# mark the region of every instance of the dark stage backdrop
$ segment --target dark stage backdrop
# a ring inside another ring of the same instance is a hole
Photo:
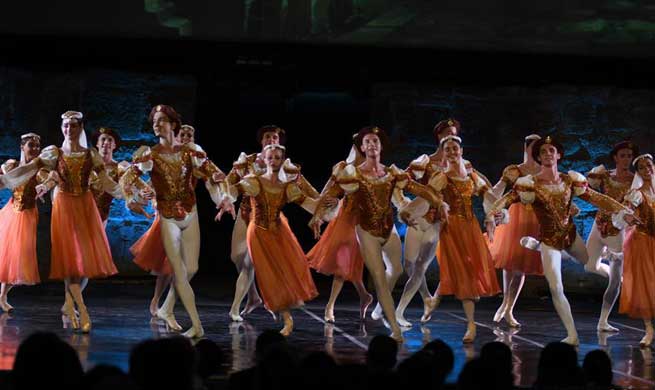
[[[70,109],[84,111],[89,135],[102,125],[116,128],[126,141],[117,153],[117,159],[128,159],[137,146],[155,142],[146,117],[151,107],[159,103],[172,104],[197,131],[197,141],[225,172],[241,151],[256,152],[255,131],[262,125],[274,123],[289,131],[288,156],[301,165],[304,173],[320,191],[334,164],[347,156],[351,134],[364,125],[377,124],[390,132],[393,143],[385,158],[403,168],[418,155],[435,151],[430,129],[437,121],[451,116],[461,120],[466,158],[495,183],[505,165],[521,161],[523,136],[534,132],[559,137],[566,145],[566,159],[561,170],[573,169],[584,172],[599,163],[609,163],[606,155],[613,143],[626,138],[638,142],[645,153],[654,150],[651,129],[655,123],[655,96],[649,62],[610,58],[593,59],[567,56],[528,56],[519,54],[300,45],[220,44],[199,41],[131,40],[39,36],[35,38],[0,38],[0,47],[6,55],[0,64],[0,159],[17,158],[19,135],[30,130],[41,134],[45,145],[62,143],[59,114]],[[202,237],[201,272],[231,280],[237,276],[229,259],[231,221],[213,222],[214,208],[202,185],[198,191]],[[150,222],[127,212],[121,201],[115,201],[107,230],[114,257],[122,275],[145,275],[132,264],[128,248],[147,228]],[[565,264],[566,288],[581,292],[602,288],[604,280],[582,272],[582,266]],[[49,202],[43,204],[39,229],[39,262],[44,276],[49,270]],[[291,204],[285,211],[304,248],[309,250],[314,242],[306,225],[310,215]],[[582,214],[576,219],[581,234],[587,235],[594,211],[581,202]],[[3,190],[0,199],[3,205],[9,194]]]

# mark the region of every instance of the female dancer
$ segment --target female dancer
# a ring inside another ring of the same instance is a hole
[[[409,221],[405,237],[404,260],[405,270],[409,277],[396,310],[396,317],[401,326],[410,327],[411,323],[404,318],[404,312],[418,290],[424,302],[424,313],[420,321],[424,323],[430,320],[432,297],[427,286],[425,275],[429,265],[434,258],[441,226],[438,216],[438,210],[430,207],[425,215],[413,221],[405,220],[411,214],[408,207],[400,216],[401,220]],[[457,135],[460,128],[459,122],[454,119],[448,119],[439,122],[433,129],[433,133],[438,146],[436,151],[429,156],[424,154],[412,162],[406,171],[411,174],[413,179],[422,184],[427,185],[433,176],[446,169],[447,165],[443,149],[439,147],[441,139],[451,135]],[[419,201],[427,206],[427,202],[419,200],[412,203],[418,207]]]
[[[157,316],[165,321],[168,328],[175,330],[181,329],[174,316],[173,312],[177,291],[192,322],[192,327],[183,335],[192,338],[200,338],[205,334],[196,308],[194,293],[189,282],[198,269],[200,238],[193,180],[193,170],[201,172],[210,182],[208,188],[213,201],[218,205],[222,203],[226,188],[222,179],[222,173],[207,157],[200,147],[194,144],[176,145],[174,141],[174,132],[181,124],[179,115],[171,106],[159,105],[152,109],[149,116],[154,132],[159,138],[159,144],[152,147],[143,146],[134,153],[134,162],[120,180],[128,207],[135,212],[144,213],[142,205],[144,200],[142,194],[135,193],[134,188],[142,174],[150,172],[160,220],[163,245],[174,275],[174,289],[170,289],[164,304],[157,312]]]
[[[295,179],[289,180],[284,172],[285,148],[278,144],[270,144],[264,148],[263,155],[266,165],[266,172],[260,175],[248,175],[238,182],[235,187],[238,192],[249,196],[251,218],[247,230],[247,241],[248,253],[255,269],[256,278],[267,309],[275,312],[279,312],[284,322],[284,326],[280,333],[287,337],[293,330],[293,319],[289,309],[300,306],[318,296],[303,250],[291,230],[285,218],[282,218],[281,209],[286,203],[296,203],[308,211],[313,212],[316,206],[316,199],[299,185]],[[224,211],[228,211],[235,217],[234,209],[230,204],[222,207],[217,216],[219,220]]]
[[[400,259],[401,253],[400,239],[394,227],[392,203],[399,208],[405,205],[406,201],[402,195],[403,189],[428,200],[431,205],[440,208],[442,203],[431,189],[412,180],[409,175],[394,166],[388,167],[381,164],[382,140],[386,138],[384,133],[380,128],[372,126],[360,130],[355,140],[355,144],[367,158],[358,166],[349,165],[338,174],[336,180],[338,184],[327,191],[323,196],[338,197],[350,194],[353,200],[358,218],[355,229],[362,257],[374,281],[379,304],[371,315],[375,319],[380,318],[382,309],[392,329],[392,337],[402,342],[402,335],[396,319],[391,289],[402,271]],[[310,224],[317,238],[320,238],[320,226],[328,212],[326,205],[321,201]]]
[[[618,332],[617,328],[609,325],[608,318],[618,296],[621,284],[623,262],[622,255],[625,230],[615,228],[612,224],[611,214],[600,210],[596,215],[591,231],[586,244],[590,260],[584,267],[587,271],[596,273],[609,279],[607,287],[603,297],[603,302],[597,330],[603,332]],[[606,170],[602,165],[591,170],[587,175],[589,186],[609,196],[622,203],[624,197],[630,189],[634,175],[630,170],[630,165],[634,157],[638,155],[637,146],[631,142],[624,141],[615,145],[609,155],[615,163],[616,169],[611,171]],[[603,251],[606,247],[609,251],[608,259],[609,265],[602,263]]]
[[[561,276],[561,261],[563,254],[584,264],[588,263],[588,255],[581,237],[577,234],[571,211],[573,197],[576,196],[604,210],[615,212],[631,212],[613,199],[588,188],[585,176],[573,171],[566,174],[558,172],[558,163],[564,154],[562,145],[550,136],[535,142],[532,147],[533,158],[542,165],[539,174],[526,176],[516,180],[514,188],[494,204],[487,215],[492,215],[514,203],[519,202],[531,205],[539,221],[541,242],[530,236],[522,237],[521,244],[530,249],[540,251],[544,274],[548,282],[554,306],[567,331],[567,337],[561,341],[577,346],[579,342],[569,303],[564,294]]]
[[[166,255],[162,239],[159,213],[157,213],[153,222],[148,230],[129,248],[134,257],[133,261],[140,267],[156,276],[155,289],[149,306],[149,310],[152,316],[156,318],[161,297],[166,288],[170,286],[172,279],[172,269]],[[183,124],[175,135],[175,141],[178,145],[195,144],[195,128],[187,124]],[[193,189],[196,185],[198,172],[194,172],[194,177],[192,181]]]
[[[652,344],[654,335],[653,319],[655,318],[655,285],[653,281],[655,277],[655,168],[652,155],[645,154],[637,157],[633,163],[637,171],[630,191],[625,197],[626,204],[636,211],[636,218],[626,215],[625,220],[637,226],[628,233],[623,248],[625,262],[623,276],[623,284],[621,292],[619,313],[627,313],[630,317],[643,319],[646,332],[639,345],[646,348]],[[612,215],[613,220],[616,227],[620,229],[625,228],[626,224],[618,215]]]
[[[539,237],[539,223],[535,214],[531,207],[516,202],[509,209],[509,223],[501,225],[497,228],[494,234],[494,240],[490,245],[490,251],[494,260],[495,267],[503,270],[503,301],[494,316],[493,320],[498,323],[504,318],[510,327],[519,327],[520,323],[513,317],[513,309],[523,286],[526,274],[543,275],[543,269],[539,253],[520,246],[520,239],[525,236]],[[542,137],[535,134],[525,137],[523,163],[509,166],[504,169],[502,177],[493,189],[494,194],[498,199],[503,195],[506,189],[511,189],[519,177],[538,174],[541,168],[532,155],[532,148],[535,142]]]
[[[440,283],[435,295],[440,297],[444,295],[455,295],[462,303],[468,323],[466,332],[463,338],[464,343],[472,343],[476,336],[476,326],[474,319],[475,301],[484,296],[492,296],[500,291],[496,277],[492,258],[472,209],[472,197],[476,195],[488,198],[487,203],[492,202],[494,198],[486,181],[479,177],[476,172],[468,172],[462,158],[463,151],[460,138],[456,136],[446,136],[441,142],[448,164],[446,171],[438,173],[431,181],[431,187],[442,194],[445,203],[449,205],[448,218],[443,224],[437,249],[437,257],[440,268]],[[495,224],[493,218],[488,218],[485,222],[492,241]]]
[[[353,198],[348,195],[342,199],[338,209],[338,214],[328,225],[320,239],[307,255],[311,267],[320,273],[327,275],[334,275],[330,297],[325,309],[324,317],[326,322],[335,323],[334,310],[335,303],[345,281],[351,282],[355,287],[360,299],[360,321],[365,318],[367,308],[372,302],[373,298],[367,291],[363,282],[363,270],[364,262],[361,255],[355,231],[355,227],[357,223]],[[360,165],[363,161],[363,156],[354,145],[347,159],[333,166],[332,175],[322,191],[321,195],[328,193],[330,189],[336,185],[336,178],[343,169],[349,164]],[[323,199],[328,200],[325,196]]]
[[[91,320],[84,302],[81,287],[84,279],[106,277],[117,273],[111,254],[101,218],[90,190],[91,174],[95,172],[103,189],[118,197],[121,189],[107,176],[103,161],[95,148],[87,148],[86,137],[83,125],[83,114],[73,111],[67,111],[62,116],[62,132],[64,136],[62,147],[50,146],[44,149],[39,157],[24,165],[0,177],[3,185],[14,188],[29,179],[40,167],[57,172],[59,179],[53,202],[51,226],[51,236],[52,254],[50,278],[64,280],[67,291],[79,311],[79,321],[76,315],[73,305],[65,305],[66,315],[70,320],[73,329],[80,329],[87,334],[91,329]]]
[[[32,285],[40,282],[36,252],[36,241],[38,217],[38,210],[36,206],[36,199],[55,186],[55,180],[48,177],[48,173],[44,170],[40,170],[24,184],[15,188],[9,201],[0,211],[0,237],[6,237],[0,243],[0,279],[2,283],[0,291],[0,306],[5,313],[13,310],[7,299],[9,291],[16,285]],[[0,174],[8,173],[19,165],[25,165],[39,156],[41,150],[40,145],[40,137],[32,132],[21,136],[21,155],[20,162],[9,160],[2,165]]]
[[[258,293],[255,283],[254,267],[247,248],[247,227],[250,220],[250,203],[246,194],[242,199],[233,229],[231,243],[231,259],[239,272],[235,288],[234,298],[229,315],[232,321],[243,321],[243,317],[262,305],[262,300]],[[262,148],[262,152],[249,155],[242,153],[227,176],[227,180],[230,185],[234,185],[249,174],[259,175],[265,173],[267,168],[264,160],[263,149],[269,145],[284,145],[286,138],[286,130],[274,125],[268,125],[260,128],[257,132],[257,140]],[[315,198],[319,196],[315,189],[308,183],[300,173],[300,168],[286,161],[282,168],[287,176],[297,178],[300,186]],[[244,310],[240,311],[241,304],[247,293],[248,297]],[[271,312],[274,318],[275,313]]]

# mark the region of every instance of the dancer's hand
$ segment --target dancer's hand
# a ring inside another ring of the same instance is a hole
[[[624,216],[624,220],[631,226],[637,225],[641,225],[642,223],[642,221],[637,217],[633,214],[627,214]]]
[[[142,204],[141,204],[137,202],[129,202],[128,207],[132,212],[143,215],[144,216],[148,219],[152,219],[154,217],[146,211],[145,210]]]
[[[321,233],[321,224],[324,222],[319,218],[315,218],[310,221],[309,225],[312,230],[314,234],[314,238],[317,240],[320,239]]]
[[[490,243],[493,243],[494,238],[494,234],[496,225],[495,225],[494,221],[487,221],[486,224],[487,235]]]
[[[497,211],[499,212],[494,213],[494,221],[495,225],[499,225],[502,224],[504,215],[502,211]]]
[[[572,202],[570,209],[570,215],[573,217],[575,217],[579,215],[580,213],[580,209],[573,203]]]
[[[216,183],[220,182],[224,180],[225,180],[226,176],[223,172],[214,172],[212,175],[212,180]]]
[[[35,187],[36,195],[36,199],[42,200],[41,201],[41,202],[45,202],[43,198],[48,191],[49,191],[48,187],[44,184],[40,184]]]
[[[443,203],[439,209],[439,214],[442,225],[446,225],[448,223],[448,219],[449,207],[446,203]]]
[[[404,210],[399,213],[399,217],[402,222],[411,227],[412,227],[416,226],[418,222],[415,218],[412,218],[412,214],[405,210]]]
[[[339,201],[339,199],[334,197],[329,196],[325,196],[322,200],[322,206],[326,208],[332,208],[336,207]]]
[[[234,219],[236,219],[236,213],[234,207],[234,205],[229,200],[225,199],[217,208],[219,210],[215,217],[215,221],[219,222],[222,218],[222,217],[225,212],[229,213],[233,218]]]
[[[153,190],[149,187],[145,187],[139,191],[139,198],[145,201],[149,201],[153,199],[155,195]]]

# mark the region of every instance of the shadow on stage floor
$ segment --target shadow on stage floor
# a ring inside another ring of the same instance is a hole
[[[63,294],[63,285],[50,283],[32,287],[19,287],[11,291],[10,301],[16,309],[13,313],[0,315],[0,369],[11,369],[17,347],[21,341],[31,333],[38,330],[54,331],[76,348],[86,369],[98,363],[112,364],[127,370],[129,354],[132,347],[141,340],[168,336],[163,323],[150,318],[148,305],[154,284],[152,280],[122,280],[91,281],[86,293],[86,300],[93,322],[93,330],[87,335],[74,333],[69,329],[62,328],[60,310]],[[508,344],[512,349],[517,386],[529,386],[535,381],[539,353],[545,344],[565,338],[565,332],[549,300],[519,300],[514,314],[523,326],[520,330],[511,329],[504,324],[495,325],[491,320],[501,298],[483,299],[477,306],[478,335],[474,345],[466,346],[460,342],[466,327],[460,303],[446,299],[427,324],[422,325],[418,322],[423,308],[417,296],[405,315],[407,319],[414,322],[413,327],[404,333],[405,343],[400,349],[401,359],[416,351],[433,338],[441,338],[453,348],[456,360],[455,367],[447,381],[454,382],[466,361],[477,354],[484,343],[497,340]],[[336,324],[325,324],[322,318],[327,293],[302,308],[293,311],[295,330],[288,340],[302,352],[325,350],[331,353],[340,361],[364,361],[367,343],[374,335],[389,332],[381,321],[367,320],[361,324],[358,320],[357,300],[347,287],[335,310]],[[652,349],[639,349],[638,342],[643,336],[643,323],[613,313],[610,322],[621,330],[618,334],[596,333],[596,324],[600,305],[583,298],[571,300],[580,340],[579,355],[581,362],[587,352],[599,348],[608,351],[613,361],[615,383],[621,386],[637,388],[653,388],[655,384],[655,357]],[[219,284],[210,278],[194,281],[198,307],[207,337],[218,343],[228,354],[226,371],[239,370],[251,366],[256,336],[266,328],[281,328],[281,322],[275,322],[264,309],[255,310],[243,323],[231,323],[228,317],[232,296],[231,284],[227,282]],[[183,327],[189,327],[189,320],[179,303],[175,314]]]

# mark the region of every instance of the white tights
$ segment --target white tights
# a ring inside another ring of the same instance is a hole
[[[608,323],[608,318],[619,294],[623,269],[623,258],[622,253],[623,249],[624,231],[615,236],[602,237],[595,222],[595,220],[586,244],[587,249],[589,256],[589,261],[585,266],[585,271],[595,273],[609,279],[607,287],[604,294],[602,307],[598,325],[599,329],[604,330],[615,330],[615,328],[610,327]],[[602,252],[605,247],[614,253],[618,254],[618,258],[609,259],[609,265],[602,263]]]
[[[561,272],[561,261],[563,257],[577,261],[586,265],[589,259],[585,245],[581,237],[576,234],[575,242],[566,250],[558,250],[541,242],[540,248],[541,256],[545,277],[548,283],[554,306],[567,331],[567,338],[562,341],[572,344],[578,344],[578,337],[571,311],[570,305],[564,293]]]
[[[382,310],[386,317],[393,332],[392,337],[401,338],[401,333],[395,316],[394,303],[391,293],[393,287],[402,272],[401,257],[401,242],[395,227],[392,231],[389,237],[385,239],[375,236],[366,231],[360,225],[356,225],[356,233],[362,256],[366,266],[369,271],[374,283],[378,300],[376,307],[372,315],[373,318],[380,317]]]
[[[258,304],[262,302],[254,282],[255,274],[254,266],[248,252],[247,243],[247,224],[242,217],[239,209],[232,233],[231,244],[231,260],[235,265],[239,273],[236,283],[235,292],[230,314],[233,320],[241,320],[240,313],[240,306],[247,293],[248,296],[247,307]]]
[[[176,292],[179,296],[191,320],[193,329],[201,329],[201,324],[195,302],[195,295],[189,282],[198,270],[198,263],[200,243],[200,234],[197,213],[195,206],[191,213],[187,214],[182,221],[161,217],[161,231],[164,248],[173,271],[173,288],[169,289],[167,296],[161,308],[162,312],[172,315],[176,299]]]
[[[424,230],[416,227],[408,227],[406,232],[404,254],[404,265],[409,278],[405,285],[404,290],[396,310],[396,316],[400,324],[404,326],[412,326],[404,317],[404,312],[418,290],[425,304],[431,297],[427,286],[425,274],[430,264],[435,257],[435,252],[439,237],[440,224],[436,223],[431,225]]]

